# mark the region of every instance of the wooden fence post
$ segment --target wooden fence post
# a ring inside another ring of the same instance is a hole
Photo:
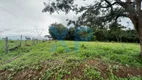
[[[8,54],[8,37],[6,37],[5,40],[5,54]]]
[[[36,44],[35,43],[35,41],[32,37],[32,45]]]
[[[22,44],[22,36],[21,34],[20,46],[21,48]]]

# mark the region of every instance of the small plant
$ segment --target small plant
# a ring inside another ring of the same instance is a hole
[[[50,77],[52,77],[53,73],[51,70],[47,69],[43,77],[43,80],[50,80]]]
[[[64,75],[64,73],[65,72],[62,71],[58,72],[58,74],[56,80],[62,80],[62,79]]]
[[[119,70],[120,66],[119,65],[115,65],[111,68],[114,70]]]
[[[94,80],[94,79],[98,80],[102,80],[101,75],[101,73],[95,69],[90,67],[87,65],[85,66],[87,67],[84,71],[85,77],[91,79],[89,80]]]
[[[76,48],[73,46],[68,47],[72,50],[74,50]]]
[[[88,48],[83,44],[82,43],[81,48],[86,49]]]
[[[0,53],[4,53],[4,50],[2,49],[1,48]]]
[[[56,51],[58,53],[64,53],[64,48],[62,47],[58,47]]]
[[[74,58],[72,57],[68,59],[67,58],[65,62],[68,63],[76,62],[80,62],[81,60],[78,58]]]
[[[55,52],[51,55],[56,56],[58,56],[58,54],[59,53]]]

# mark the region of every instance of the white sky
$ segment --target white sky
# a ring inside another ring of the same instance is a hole
[[[42,9],[46,6],[43,5],[43,2],[47,2],[50,0],[0,0],[0,37],[11,36],[18,36],[22,35],[29,36],[34,36],[36,37],[42,30],[39,29],[44,29],[43,33],[41,35],[43,36],[47,34],[49,34],[48,31],[48,26],[53,23],[56,22],[63,23],[65,25],[67,24],[66,19],[77,19],[77,15],[73,14],[74,13],[70,13],[67,15],[63,14],[65,13],[56,14],[56,13],[51,15],[48,13],[42,13]],[[77,0],[76,3],[84,4],[88,4],[93,2],[95,0],[89,0],[83,3],[79,0]],[[129,21],[126,19],[121,22],[123,25],[127,26],[129,25],[125,22]],[[132,28],[132,24],[131,23],[129,27]],[[36,29],[38,30],[36,33]]]

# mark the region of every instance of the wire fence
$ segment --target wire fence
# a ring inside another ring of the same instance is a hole
[[[33,46],[36,45],[37,43],[39,43],[39,40],[35,38],[25,37],[25,36],[22,36],[23,35],[19,36],[20,38],[19,40],[10,40],[10,39],[8,39],[8,37],[4,38],[2,40],[0,40],[0,53],[4,53],[7,54],[9,51],[14,51],[22,47],[24,47],[24,46],[27,47],[27,46]],[[25,38],[25,39],[24,39]],[[24,39],[24,40],[23,39]]]

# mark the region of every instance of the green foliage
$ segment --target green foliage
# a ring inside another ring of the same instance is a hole
[[[31,46],[27,47],[23,46],[16,51],[8,52],[10,53],[6,55],[0,53],[0,65],[0,70],[8,70],[13,72],[13,74],[8,78],[12,79],[17,73],[17,72],[21,72],[25,70],[26,69],[39,70],[39,72],[43,68],[47,71],[44,71],[46,72],[41,74],[43,80],[50,80],[54,78],[56,78],[56,80],[63,80],[66,76],[70,77],[67,79],[83,79],[96,80],[94,79],[100,80],[104,80],[101,78],[103,78],[101,74],[100,69],[97,67],[98,63],[93,64],[87,64],[88,60],[96,60],[97,58],[97,62],[100,62],[99,61],[104,64],[108,64],[110,67],[109,66],[107,70],[109,70],[107,74],[109,74],[109,80],[141,80],[141,76],[131,76],[122,78],[116,77],[117,76],[112,73],[112,71],[117,71],[122,67],[124,66],[136,68],[141,68],[142,66],[142,59],[138,58],[139,52],[139,48],[138,44],[126,43],[116,43],[96,42],[78,42],[79,51],[74,51],[75,45],[74,46],[74,41],[64,41],[66,44],[71,50],[70,52],[66,52],[66,47],[62,46],[60,42],[61,41],[54,42],[56,41],[51,41],[50,43],[46,42],[44,43],[40,43],[34,46]],[[52,45],[56,45],[57,47],[54,52],[50,52],[51,48]],[[80,75],[75,74],[76,72],[80,72]],[[49,66],[47,67],[44,68],[44,66]]]
[[[68,40],[84,41],[108,41],[112,42],[110,41],[125,42],[136,42],[138,43],[139,41],[138,36],[135,30],[131,29],[133,30],[130,29],[126,30],[125,27],[121,26],[123,25],[118,24],[114,24],[110,25],[107,29],[107,27],[103,27],[91,28],[83,26],[84,27],[76,27],[78,28],[73,27],[69,28],[69,29],[65,27],[61,24],[54,23],[56,24],[52,24],[49,30],[50,33],[54,39],[55,39],[59,38],[57,39]]]
[[[64,53],[65,51],[64,47],[58,47],[56,51],[56,53]]]
[[[65,63],[76,63],[81,62],[82,59],[78,57],[73,57],[75,56],[71,57],[70,57],[66,59]]]
[[[101,78],[101,73],[95,69],[92,68],[86,65],[87,67],[88,68],[84,69],[84,76],[89,78],[89,80],[95,80],[93,79],[99,80],[103,80],[102,76]]]
[[[87,49],[87,48],[83,43],[81,46],[82,49]]]
[[[4,53],[4,41],[2,40],[0,40],[0,54],[3,53]]]
[[[70,29],[69,27],[67,38],[67,40],[74,40],[75,36],[75,29],[76,31],[75,27],[71,27]]]
[[[142,78],[142,77],[138,76],[129,76],[126,78],[122,78],[114,76],[116,75],[111,74],[111,78],[110,76],[109,80],[141,80]]]
[[[50,70],[46,70],[45,74],[43,76],[43,80],[49,80],[50,78],[51,76],[52,78],[53,72]]]
[[[92,29],[86,26],[79,27],[77,28],[73,27],[69,28],[69,29],[65,27],[61,24],[54,23],[56,24],[51,24],[50,29],[49,27],[49,31],[50,35],[54,38],[52,39],[65,40],[69,40],[84,41],[88,41],[92,40],[93,34],[94,34],[92,30],[90,30]]]
[[[112,42],[110,41],[124,42],[132,42],[136,43],[137,42],[138,44],[139,41],[138,36],[135,30],[131,29],[126,30],[125,27],[122,26],[118,24],[113,25],[109,26],[109,28],[100,28],[94,29],[94,33],[95,31],[94,36],[96,36],[96,40],[101,41],[107,41]]]
[[[70,12],[68,11],[73,11],[77,13],[77,14],[80,13],[83,15],[79,16],[78,20],[74,21],[72,20],[68,20],[68,24],[74,24],[76,28],[83,25],[91,27],[93,30],[94,28],[96,29],[92,31],[95,32],[94,35],[98,41],[110,41],[127,42],[139,42],[139,39],[137,34],[135,30],[126,30],[125,28],[118,24],[120,20],[118,20],[120,16],[121,17],[127,17],[131,19],[133,23],[137,22],[138,23],[136,19],[130,18],[131,17],[129,16],[134,17],[128,14],[133,14],[136,16],[140,15],[141,14],[136,14],[137,10],[141,10],[136,8],[139,8],[134,6],[139,6],[141,5],[135,4],[135,0],[131,2],[128,1],[124,2],[120,0],[113,0],[115,1],[109,0],[102,0],[94,1],[94,3],[93,4],[85,5],[80,6],[80,5],[75,3],[75,0],[54,0],[56,1],[51,1],[51,3],[46,6],[43,10],[43,12],[48,12],[52,14],[53,13],[62,11],[66,13]],[[80,35],[83,37],[87,38],[86,35]],[[72,36],[70,39],[69,37],[68,40],[73,40]],[[137,30],[136,28],[137,32],[139,32],[138,28]],[[85,1],[87,0],[83,0],[81,1]],[[137,2],[137,3],[141,3],[139,2]],[[141,17],[136,17],[139,18]],[[124,6],[125,4],[125,8]],[[133,24],[135,25],[137,24]],[[134,26],[136,27],[138,26]],[[70,37],[70,33],[69,36]]]
[[[105,27],[109,24],[113,24],[118,22],[119,17],[126,17],[131,19],[132,15],[129,14],[133,14],[135,16],[140,16],[140,14],[136,14],[135,12],[139,12],[141,9],[138,8],[141,6],[141,4],[135,4],[137,3],[141,3],[141,1],[128,1],[130,0],[123,2],[125,1],[118,0],[114,0],[112,3],[112,0],[100,0],[96,1],[94,0],[94,3],[91,3],[87,5],[83,5],[81,6],[78,4],[76,4],[75,0],[54,0],[56,1],[51,1],[49,5],[48,3],[45,8],[44,8],[42,12],[47,12],[51,13],[51,14],[56,12],[59,13],[61,11],[66,13],[66,15],[69,11],[73,11],[77,13],[76,14],[82,13],[82,15],[78,18],[79,19],[75,21],[69,20],[69,24],[74,23],[72,24],[79,25],[86,25],[91,27],[95,25],[103,27]],[[83,1],[87,1],[85,0],[80,0]],[[135,21],[135,19],[131,20],[134,21]],[[139,6],[139,7],[135,7],[135,6]]]
[[[49,32],[53,38],[53,39],[57,39],[60,40],[61,38],[61,40],[65,38],[66,37],[67,29],[68,28],[64,27],[64,25],[55,23],[53,25],[52,23],[49,29]]]
[[[82,27],[80,27],[76,28],[75,35],[76,40],[81,41],[90,41],[91,40],[93,36],[93,32],[92,32],[91,28],[84,26]]]
[[[96,36],[93,36],[91,41],[96,41],[96,39],[97,41]]]

